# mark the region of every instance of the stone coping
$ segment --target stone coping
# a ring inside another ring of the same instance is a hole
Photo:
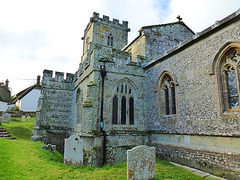
[[[191,172],[194,174],[195,174],[207,179],[211,179],[226,180],[223,178],[212,175],[209,173],[204,172],[190,167],[182,165],[172,162],[169,162],[172,164],[178,167],[182,168]]]

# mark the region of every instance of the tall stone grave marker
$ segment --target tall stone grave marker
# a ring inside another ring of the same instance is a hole
[[[83,166],[83,144],[82,140],[79,136],[75,135],[71,135],[68,139],[65,139],[64,157],[64,163],[68,165],[72,165]]]
[[[155,177],[156,162],[155,161],[155,147],[151,147],[145,146],[141,145],[143,146],[138,146],[132,149],[127,151],[127,179],[130,180],[147,180],[154,179]]]
[[[11,118],[11,114],[7,113],[2,113],[2,122],[9,123],[9,121]]]

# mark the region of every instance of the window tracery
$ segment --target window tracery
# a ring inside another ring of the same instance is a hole
[[[114,90],[114,95],[112,99],[112,124],[129,125],[133,125],[135,124],[134,117],[134,109],[135,109],[133,88],[128,83],[124,82],[121,83],[120,82]]]
[[[219,77],[220,86],[221,102],[223,112],[228,111],[226,110],[232,109],[239,108],[239,94],[240,90],[239,87],[240,79],[239,72],[240,52],[238,48],[231,48],[221,57],[219,69]]]
[[[113,46],[113,37],[111,33],[109,36],[108,34],[107,41],[107,45],[109,46]]]
[[[166,72],[160,77],[159,88],[159,96],[160,110],[160,114],[169,115],[177,114],[176,113],[176,103],[175,88],[175,84],[174,80],[171,74]]]

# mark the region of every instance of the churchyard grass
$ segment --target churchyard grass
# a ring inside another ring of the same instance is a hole
[[[89,166],[84,167],[68,166],[63,164],[63,156],[59,152],[53,153],[40,147],[43,145],[41,142],[31,142],[30,140],[32,129],[35,119],[33,118],[27,120],[23,122],[18,118],[14,118],[8,123],[2,123],[1,128],[5,128],[10,134],[16,138],[15,140],[4,139],[0,139],[0,179],[12,180],[19,179],[17,180],[49,179],[50,180],[57,179],[115,179],[119,180],[127,178],[127,169],[126,171],[127,164],[126,162],[122,163],[118,163],[112,166],[106,165],[101,168],[97,168]],[[175,166],[166,161],[162,161],[158,159],[156,161],[156,179],[160,179],[197,180],[202,178],[182,169]]]
[[[23,139],[30,140],[32,133],[33,129],[33,125],[35,122],[35,117],[31,117],[30,119],[26,119],[26,121],[21,121],[21,117],[17,117],[15,118],[11,118],[9,123],[2,123],[2,127],[1,125],[0,127],[6,129],[9,134],[13,137],[17,138],[18,139]]]

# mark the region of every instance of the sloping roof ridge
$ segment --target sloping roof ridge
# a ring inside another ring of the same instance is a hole
[[[232,20],[238,17],[240,18],[240,7],[239,9],[228,16],[224,18],[221,20],[217,21],[212,25],[202,31],[197,33],[188,39],[181,43],[169,50],[165,52],[161,55],[150,61],[142,64],[141,66],[142,68],[146,68],[149,66],[153,65],[157,62],[160,61],[166,57],[189,45],[191,43],[195,43],[193,42],[197,41],[202,38],[207,34],[210,33],[215,30],[221,26],[222,26]]]
[[[30,86],[27,88],[21,91],[17,94],[16,93],[16,97],[13,99],[13,103],[16,103],[18,99],[19,100],[20,100],[30,92],[34,89],[39,89],[39,86],[37,84],[33,84],[35,85]]]

